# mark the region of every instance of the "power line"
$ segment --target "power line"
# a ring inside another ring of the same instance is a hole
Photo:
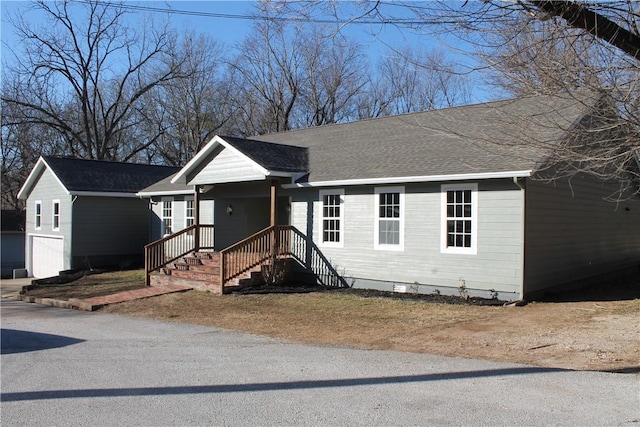
[[[211,18],[234,19],[256,21],[268,21],[291,22],[321,24],[336,24],[383,25],[387,24],[398,25],[419,25],[432,24],[433,22],[424,20],[402,19],[401,18],[368,20],[360,19],[347,20],[338,18],[330,19],[324,19],[304,17],[280,17],[240,14],[234,14],[196,11],[176,9],[171,9],[149,6],[134,5],[125,3],[117,4],[99,1],[93,2],[86,0],[72,0],[77,3],[92,4],[98,4],[107,7],[117,7],[126,10],[138,12],[143,12],[162,13],[172,15],[194,16],[199,17]]]

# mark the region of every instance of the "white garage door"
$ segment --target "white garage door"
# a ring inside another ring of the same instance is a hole
[[[59,238],[55,238],[38,236],[34,236],[32,242],[32,273],[34,277],[39,278],[57,276],[63,268],[63,239]]]

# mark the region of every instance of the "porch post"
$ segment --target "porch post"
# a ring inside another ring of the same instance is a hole
[[[194,232],[194,247],[195,251],[199,251],[200,247],[200,186],[196,185],[194,189],[195,192],[194,197],[194,223],[196,226]]]
[[[270,211],[270,224],[272,228],[271,245],[272,268],[275,268],[275,262],[277,255],[277,249],[279,245],[278,238],[278,233],[275,226],[277,225],[277,180],[271,180],[270,195],[271,208]]]
[[[270,225],[273,226],[277,225],[277,180],[271,180],[270,203],[271,201],[270,220]]]
[[[195,191],[194,198],[194,223],[198,225],[200,224],[200,186],[196,184],[194,191]]]

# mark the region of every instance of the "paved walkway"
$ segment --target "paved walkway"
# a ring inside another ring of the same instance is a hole
[[[174,285],[156,286],[126,291],[104,296],[79,299],[60,300],[49,298],[41,298],[18,295],[23,286],[29,285],[32,279],[16,279],[14,280],[1,280],[0,287],[2,291],[2,298],[20,299],[24,301],[64,308],[76,308],[88,311],[93,311],[110,304],[120,303],[132,300],[146,298],[171,293],[188,291],[194,288],[182,285]]]
[[[130,300],[146,298],[171,293],[188,291],[194,288],[190,286],[178,285],[171,284],[157,287],[150,286],[145,288],[126,291],[104,296],[81,299],[70,299],[68,302],[76,308],[80,308],[89,311],[93,311],[106,305],[125,302]]]

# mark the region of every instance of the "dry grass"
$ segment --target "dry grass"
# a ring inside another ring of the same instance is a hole
[[[144,278],[144,271],[140,270],[130,270],[128,271],[121,271],[87,275],[73,282],[65,284],[54,284],[44,285],[27,291],[27,295],[46,298],[54,298],[64,300],[71,298],[87,298],[107,295],[123,291],[142,288],[145,287]]]
[[[521,307],[454,305],[382,298],[367,298],[351,294],[325,293],[243,295],[217,295],[206,292],[189,291],[109,306],[101,311],[170,321],[204,325],[268,336],[299,343],[345,346],[354,348],[404,351],[512,362],[563,368],[639,372],[640,368],[640,299],[627,296],[623,299],[610,301],[594,298],[588,301],[570,302],[534,303]],[[61,298],[96,296],[144,286],[144,275],[140,270],[87,276],[72,284],[34,290],[29,293]],[[633,283],[630,288],[638,290],[638,283]]]

